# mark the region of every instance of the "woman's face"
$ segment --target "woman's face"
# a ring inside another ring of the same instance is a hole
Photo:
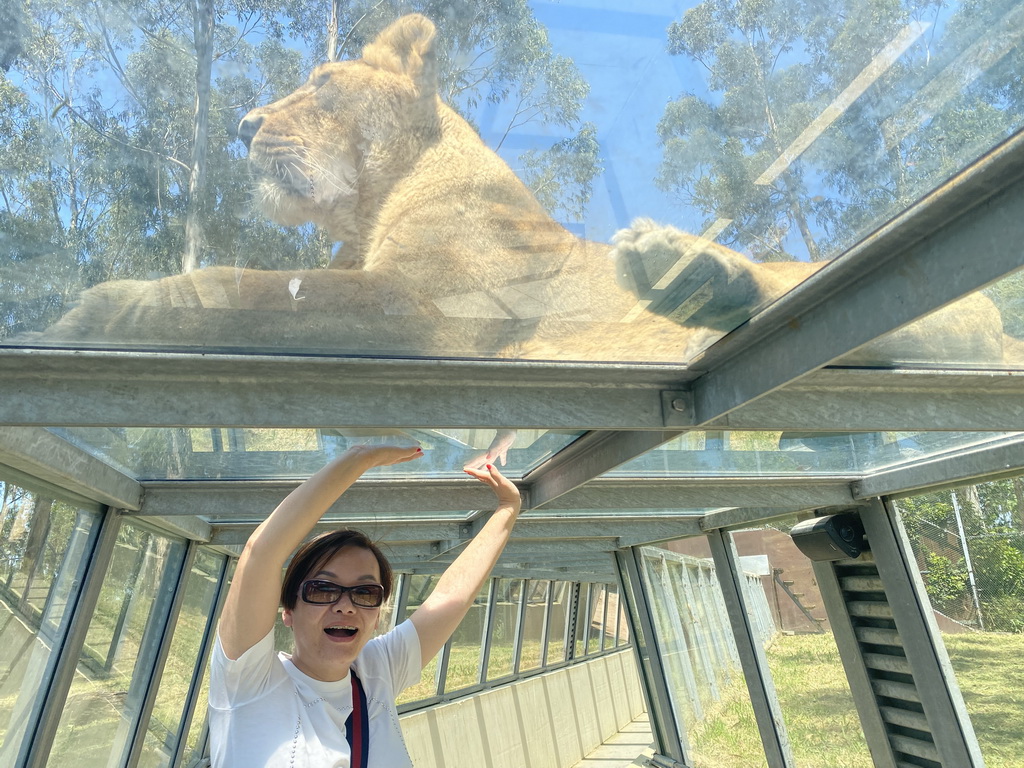
[[[300,593],[293,609],[284,609],[283,622],[293,630],[295,645],[292,661],[300,671],[318,680],[333,681],[343,679],[348,672],[350,666],[373,635],[380,620],[380,607],[370,608],[361,607],[352,603],[349,593],[345,592],[337,602],[331,605],[310,604],[303,601]],[[371,551],[355,546],[348,546],[340,550],[316,572],[307,574],[304,580],[318,579],[345,586],[380,583],[381,575],[378,561]]]

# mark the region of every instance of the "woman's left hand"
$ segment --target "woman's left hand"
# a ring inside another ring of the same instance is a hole
[[[476,478],[491,488],[497,498],[499,506],[512,508],[515,512],[519,511],[521,504],[521,496],[518,487],[501,473],[495,465],[486,465],[485,469],[477,469],[468,467],[463,470],[471,476]]]

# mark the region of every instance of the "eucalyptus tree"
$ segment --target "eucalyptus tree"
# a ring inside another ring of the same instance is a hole
[[[669,53],[688,57],[706,71],[707,93],[686,92],[667,106],[658,130],[665,152],[657,184],[713,221],[731,221],[722,238],[759,259],[796,257],[815,259],[831,256],[919,198],[1020,125],[1019,32],[1024,21],[1018,5],[1004,0],[966,3],[954,10],[928,0],[844,0],[827,4],[818,0],[707,0],[687,11],[667,32]]]

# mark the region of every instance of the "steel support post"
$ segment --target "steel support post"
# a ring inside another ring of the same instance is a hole
[[[181,768],[185,755],[188,734],[193,720],[196,714],[196,709],[208,662],[214,646],[219,617],[226,599],[232,571],[233,560],[224,556],[213,603],[205,628],[188,693],[170,766],[174,768]],[[204,733],[197,746],[201,749],[205,749],[205,733],[206,725],[204,720]]]
[[[860,514],[875,563],[892,611],[892,616],[909,665],[941,764],[947,768],[983,768],[984,764],[975,734],[932,612],[931,606],[901,521],[891,502],[877,499]]]
[[[635,657],[658,753],[682,765],[688,765],[688,746],[675,714],[670,693],[670,683],[663,662],[664,657],[656,631],[650,596],[642,577],[642,552],[640,546],[615,552],[620,597],[625,601]]]
[[[107,508],[102,516],[77,600],[73,606],[71,620],[62,645],[52,649],[57,661],[33,726],[28,729],[16,764],[20,768],[42,768],[46,766],[68,693],[72,684],[81,652],[108,567],[112,558],[122,516],[118,510]]]
[[[153,621],[162,607],[160,603],[165,603],[162,625],[156,644],[156,648],[147,679],[138,683],[141,694],[139,709],[134,721],[122,721],[131,731],[125,742],[126,747],[120,765],[135,766],[139,761],[145,741],[146,733],[173,638],[175,627],[183,605],[185,592],[199,546],[198,542],[188,541],[174,578],[174,589],[168,601],[156,599],[149,621]],[[144,653],[140,651],[139,658],[144,658]]]
[[[730,534],[719,528],[707,535],[745,679],[769,768],[790,768],[794,765],[780,707],[764,653],[755,628],[751,622],[745,598],[744,579]]]

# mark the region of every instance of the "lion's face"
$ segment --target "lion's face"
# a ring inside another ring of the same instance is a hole
[[[402,146],[408,146],[415,135],[414,125],[421,125],[425,102],[432,106],[435,93],[433,68],[425,65],[432,57],[433,25],[421,17],[405,17],[384,31],[359,60],[323,64],[314,69],[306,83],[288,96],[248,113],[239,124],[239,138],[246,144],[256,185],[256,201],[263,215],[286,227],[312,222],[326,228],[334,240],[347,240],[358,231],[357,204],[370,188],[388,181],[375,177],[391,168],[400,173]]]

